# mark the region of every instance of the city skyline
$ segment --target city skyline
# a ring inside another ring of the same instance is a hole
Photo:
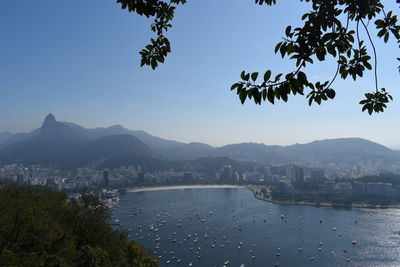
[[[212,4],[212,9],[204,2],[190,2],[177,10],[172,30],[168,34],[172,42],[172,52],[156,71],[139,67],[140,60],[138,53],[147,43],[150,37],[149,20],[129,14],[114,2],[70,1],[62,7],[48,0],[37,3],[26,2],[23,6],[16,2],[1,2],[0,7],[0,30],[3,36],[0,53],[2,59],[0,84],[2,95],[0,109],[0,131],[27,132],[37,128],[50,110],[61,121],[69,121],[91,128],[120,124],[129,129],[142,130],[159,137],[186,142],[201,142],[216,146],[233,143],[250,142],[283,145],[343,137],[360,137],[394,148],[400,147],[398,139],[399,127],[396,123],[400,109],[396,101],[400,96],[396,89],[399,79],[395,56],[399,48],[393,43],[385,46],[381,40],[377,40],[380,86],[389,89],[395,99],[384,113],[371,116],[361,112],[361,107],[358,103],[365,92],[373,89],[373,72],[368,72],[364,78],[356,82],[349,80],[336,82],[337,98],[320,106],[309,107],[305,98],[294,97],[287,103],[255,105],[251,103],[241,105],[236,95],[229,91],[230,85],[239,79],[241,70],[259,71],[272,67],[286,72],[288,62],[273,54],[273,48],[280,39],[287,24],[297,25],[305,6],[300,3],[292,3],[299,7],[286,10],[284,1],[275,7],[260,7],[251,3],[225,1]],[[310,68],[310,73],[319,79],[329,78],[333,72],[330,61]],[[287,17],[279,26],[272,23],[286,13]],[[387,8],[399,11],[395,3],[387,3]],[[255,35],[259,42],[249,42]],[[220,13],[224,12],[224,20],[220,21]],[[243,16],[243,20],[237,20],[238,15]]]

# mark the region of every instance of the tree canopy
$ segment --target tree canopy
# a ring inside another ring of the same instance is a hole
[[[336,93],[332,86],[335,80],[339,77],[344,80],[350,77],[354,80],[363,77],[365,70],[374,71],[375,83],[360,103],[363,111],[368,111],[369,114],[383,112],[389,101],[393,99],[386,89],[378,86],[378,59],[373,37],[369,28],[370,23],[377,31],[377,38],[382,38],[386,44],[391,38],[400,46],[400,27],[397,16],[391,11],[386,11],[381,0],[299,0],[310,3],[310,11],[304,14],[301,18],[303,26],[299,27],[286,26],[285,35],[275,48],[275,53],[279,53],[282,58],[289,57],[294,63],[294,70],[284,73],[275,73],[271,70],[266,70],[262,76],[257,72],[251,72],[241,71],[240,80],[231,86],[231,90],[236,92],[242,104],[248,99],[252,99],[256,105],[266,101],[274,104],[278,99],[287,102],[290,95],[305,95],[310,105],[335,98]],[[165,34],[172,27],[171,23],[176,7],[186,3],[186,0],[116,0],[121,4],[122,8],[134,13],[148,17],[155,18],[150,28],[156,35],[145,48],[140,51],[141,59],[141,66],[148,65],[154,70],[160,63],[164,63],[166,57],[171,51],[171,45]],[[329,55],[337,61],[337,68],[331,80],[311,82],[305,69],[316,61],[325,61]],[[276,4],[276,0],[255,0],[256,4],[270,6]],[[366,32],[366,40],[360,38],[360,31]],[[372,51],[367,51],[367,44],[372,47]],[[400,5],[400,0],[395,1]]]
[[[26,267],[35,266],[52,267],[50,266],[65,267],[73,266],[80,267],[113,267],[117,266],[126,267],[158,267],[158,262],[150,257],[145,249],[133,241],[129,241],[124,233],[112,229],[108,223],[109,213],[108,209],[104,208],[97,199],[90,195],[84,195],[80,201],[68,200],[65,194],[42,187],[35,188],[31,187],[0,186],[0,266]]]

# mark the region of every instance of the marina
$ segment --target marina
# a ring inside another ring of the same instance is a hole
[[[120,196],[120,202],[113,215],[116,220],[120,220],[122,229],[131,229],[128,233],[129,238],[135,240],[145,247],[152,251],[153,256],[157,258],[163,266],[291,266],[294,261],[299,266],[391,266],[398,261],[400,236],[399,228],[395,222],[400,218],[398,210],[344,209],[337,209],[325,207],[299,206],[276,204],[255,199],[251,191],[237,188],[216,188],[200,189],[196,188],[158,191],[132,192]],[[377,235],[375,229],[381,229]]]

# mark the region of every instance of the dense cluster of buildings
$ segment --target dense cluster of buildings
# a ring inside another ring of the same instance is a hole
[[[346,182],[340,182],[336,183],[333,181],[324,181],[324,194],[328,196],[333,195],[350,195],[356,198],[363,198],[367,197],[374,198],[400,198],[400,187],[396,186],[395,188],[391,183],[372,183],[374,182],[366,183],[354,181],[354,183]]]
[[[38,165],[26,167],[19,164],[10,164],[0,168],[0,180],[9,183],[15,183],[21,185],[39,185],[48,186],[60,190],[71,190],[83,188],[94,188],[136,186],[174,184],[207,183],[256,184],[267,184],[283,182],[288,183],[309,181],[322,181],[324,178],[324,170],[320,169],[304,168],[296,165],[278,166],[272,166],[251,170],[242,170],[240,172],[230,165],[224,166],[210,175],[210,172],[187,171],[178,171],[174,170],[146,172],[139,166],[119,167],[121,168],[99,170],[87,167],[74,170],[64,171],[55,168]]]
[[[51,187],[60,190],[75,190],[83,188],[96,188],[119,187],[142,185],[167,184],[174,184],[183,183],[183,181],[191,182],[197,180],[201,180],[201,175],[197,173],[179,171],[151,172],[143,172],[140,166],[133,167],[133,166],[120,168],[100,170],[89,168],[81,168],[71,171],[63,171],[53,168],[40,166],[40,165],[25,167],[18,164],[10,164],[0,168],[0,181],[7,183],[15,183],[19,185],[39,185]]]
[[[88,167],[67,171],[62,171],[55,168],[45,167],[38,165],[26,167],[18,164],[10,164],[0,168],[0,181],[22,185],[41,185],[51,187],[58,190],[71,191],[78,190],[82,188],[115,188],[137,186],[177,184],[216,183],[274,185],[278,187],[279,192],[291,195],[295,193],[295,186],[299,184],[310,183],[323,185],[323,194],[327,196],[336,195],[349,195],[360,198],[365,197],[376,197],[395,198],[400,197],[400,188],[388,183],[364,183],[356,181],[352,182],[334,182],[330,177],[326,177],[325,169],[305,167],[294,165],[271,166],[255,169],[238,171],[234,167],[227,165],[222,167],[212,174],[208,172],[188,171],[178,171],[174,170],[146,172],[139,166],[132,166],[100,170]]]

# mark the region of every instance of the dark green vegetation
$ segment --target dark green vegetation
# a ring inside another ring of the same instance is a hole
[[[275,52],[294,60],[295,69],[285,74],[281,73],[272,76],[272,70],[266,70],[260,82],[258,72],[248,73],[244,71],[240,74],[241,81],[232,85],[231,90],[236,90],[242,104],[247,98],[252,99],[257,104],[267,100],[273,104],[277,100],[287,101],[289,95],[304,94],[307,89],[306,97],[310,106],[314,102],[318,104],[329,99],[333,99],[337,93],[331,86],[338,76],[343,79],[350,77],[355,80],[359,77],[363,77],[365,70],[374,68],[375,84],[373,92],[365,94],[365,99],[359,103],[363,105],[362,111],[367,110],[369,114],[383,112],[386,105],[392,98],[385,89],[378,86],[377,61],[377,52],[368,25],[374,25],[378,37],[387,42],[391,35],[399,45],[400,43],[400,26],[396,15],[391,11],[385,11],[382,1],[374,0],[302,0],[300,1],[310,3],[310,11],[302,15],[303,26],[297,27],[288,26],[285,31],[285,37],[276,45]],[[155,17],[150,29],[157,35],[140,53],[142,58],[141,66],[148,65],[155,69],[159,63],[164,63],[166,56],[171,50],[170,43],[165,34],[170,27],[176,7],[180,4],[185,4],[187,0],[171,0],[167,1],[157,0],[116,0],[121,4],[123,9],[148,17]],[[325,61],[329,55],[337,61],[337,69],[331,80],[311,82],[304,71],[307,66],[317,61]],[[276,5],[276,0],[254,0],[257,5]],[[373,63],[367,48],[367,42],[372,47]],[[368,38],[364,40],[360,38],[360,31],[365,31]]]
[[[158,266],[158,262],[148,256],[147,251],[133,241],[128,241],[125,234],[114,230],[108,225],[109,213],[100,203],[97,199],[89,195],[84,196],[80,202],[72,201],[67,201],[66,195],[62,193],[51,191],[45,188],[15,187],[4,187],[0,186],[0,266],[19,266],[23,267],[38,266],[48,267],[53,266],[112,267],[116,266],[131,267],[145,267]]]

